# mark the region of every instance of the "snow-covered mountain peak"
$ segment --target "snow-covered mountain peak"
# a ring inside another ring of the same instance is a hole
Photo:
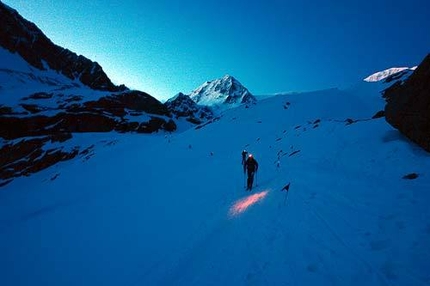
[[[236,84],[241,85],[241,84],[237,79],[232,76],[228,74],[227,74],[222,77],[221,82],[227,83],[230,84]]]
[[[395,74],[399,73],[403,71],[413,71],[417,68],[416,66],[411,68],[409,67],[395,67],[391,68],[381,71],[375,73],[365,78],[364,81],[369,82],[377,82],[385,79]]]
[[[226,75],[219,79],[214,80],[206,82],[196,89],[190,94],[190,98],[197,103],[201,105],[213,106],[226,107],[231,107],[236,106],[243,103],[256,103],[256,98],[251,94],[247,88],[242,85],[239,81],[232,76]]]

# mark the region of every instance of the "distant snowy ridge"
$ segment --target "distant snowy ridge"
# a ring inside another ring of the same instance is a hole
[[[410,71],[414,71],[417,67],[418,66],[415,66],[411,68],[409,67],[395,67],[391,68],[378,72],[375,73],[365,78],[364,81],[369,82],[377,82],[385,79],[393,75],[406,70]]]
[[[206,82],[199,87],[190,94],[190,98],[195,102],[200,105],[214,106],[223,107],[233,107],[237,106],[241,104],[251,104],[257,101],[255,97],[250,93],[248,89],[241,84],[238,80],[233,77],[229,75],[225,75],[223,78],[210,81]]]

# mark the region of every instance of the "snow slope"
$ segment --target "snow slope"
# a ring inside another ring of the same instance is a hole
[[[332,89],[309,93],[281,95],[261,101],[249,108],[243,106],[225,111],[220,119],[196,129],[173,135],[101,134],[93,155],[89,160],[64,162],[29,177],[15,180],[0,191],[0,285],[13,285],[430,285],[430,230],[428,202],[430,198],[430,155],[403,137],[382,119],[369,119],[385,105],[378,91],[384,88],[384,84],[363,82],[347,90]],[[241,164],[241,152],[244,148],[253,153],[260,165],[256,188],[250,193],[244,191],[244,177]],[[420,176],[414,180],[404,180],[403,176],[413,172]],[[288,196],[279,190],[289,181],[291,186]],[[91,134],[79,134],[76,140],[86,141]]]

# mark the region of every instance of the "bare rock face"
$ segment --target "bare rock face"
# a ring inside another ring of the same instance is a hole
[[[176,129],[175,123],[170,119],[165,119],[170,115],[166,107],[157,100],[144,92],[136,91],[129,91],[119,94],[102,97],[95,101],[86,101],[78,103],[75,102],[69,105],[48,110],[51,112],[58,111],[55,115],[46,115],[42,112],[46,109],[43,105],[31,105],[25,106],[29,114],[16,114],[11,110],[5,109],[0,117],[0,137],[8,140],[31,136],[52,135],[65,132],[107,132],[115,130],[122,132],[141,132],[150,133],[165,130],[170,132]],[[143,121],[138,118],[143,114],[148,114],[148,120]],[[138,126],[146,126],[146,128],[140,127]]]
[[[174,97],[170,99],[164,104],[171,114],[177,118],[183,117],[188,121],[194,124],[201,124],[201,123],[212,119],[214,116],[213,112],[210,107],[206,106],[200,106],[192,100],[189,96],[182,93],[180,93]]]
[[[75,148],[75,149],[68,151],[58,148],[45,149],[44,146],[46,142],[54,142],[71,137],[71,134],[63,134],[63,139],[53,136],[47,136],[30,139],[24,139],[17,142],[6,144],[0,148],[0,153],[3,154],[0,158],[0,186],[6,185],[8,183],[15,177],[26,176],[39,171],[55,164],[61,161],[69,160],[75,157],[79,154],[79,150]]]
[[[430,153],[430,53],[418,67],[414,72],[404,83],[400,82],[396,83],[385,91],[384,96],[387,100],[385,111],[385,117],[388,122],[406,136],[426,150]]]

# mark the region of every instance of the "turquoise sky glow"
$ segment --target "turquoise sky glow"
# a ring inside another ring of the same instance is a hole
[[[267,0],[263,1],[243,1],[149,0],[143,1],[121,0],[64,1],[50,0],[8,0],[3,2],[15,9],[24,17],[33,22],[55,43],[98,62],[117,85],[123,83],[129,87],[145,91],[162,101],[180,92],[188,93],[204,82],[229,74],[234,76],[254,94],[259,95],[290,91],[304,91],[334,87],[342,87],[356,82],[376,71],[395,66],[416,66],[430,50],[430,1],[379,1],[338,1],[334,0],[300,1]]]

